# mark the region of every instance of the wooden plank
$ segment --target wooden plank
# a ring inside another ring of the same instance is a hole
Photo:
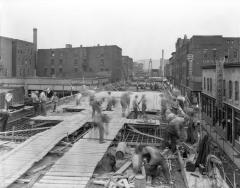
[[[91,178],[87,177],[64,177],[60,176],[62,177],[56,176],[45,176],[41,179],[48,180],[46,179],[57,180],[74,180],[72,181],[76,180],[81,181],[79,180],[83,181],[87,181]]]
[[[77,181],[79,180],[69,180],[65,179],[61,180],[62,179],[56,180],[50,180],[52,179],[44,180],[43,179],[39,182],[41,183],[54,184],[63,184],[78,185],[85,185],[89,182],[87,181],[83,180]]]
[[[56,184],[42,183],[38,183],[34,185],[34,188],[85,188],[85,185],[81,185],[75,184],[76,185],[72,184],[70,185],[64,184],[65,185],[60,184]]]
[[[91,177],[92,175],[92,173],[86,172],[87,173],[83,172],[79,172],[81,173],[75,172],[49,172],[47,173],[46,174],[46,175],[51,176],[56,176],[71,177]]]

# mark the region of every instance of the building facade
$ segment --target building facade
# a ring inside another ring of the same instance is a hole
[[[21,78],[34,76],[35,68],[34,46],[34,44],[33,43],[21,40],[4,37],[0,37],[0,77],[14,77]]]
[[[38,57],[37,68],[37,75],[41,77],[55,77],[76,78],[92,76],[96,76],[100,73],[108,75],[110,74],[112,81],[117,81],[121,79],[122,55],[122,49],[115,45],[111,46],[105,46],[83,47],[72,47],[71,45],[67,45],[66,48],[46,49],[39,49],[37,59]]]
[[[133,59],[128,56],[122,56],[122,74],[125,80],[129,80],[132,79],[133,67]]]
[[[202,83],[201,85],[202,79],[201,80],[202,73],[202,69],[201,69],[203,61],[210,55],[209,53],[214,49],[222,53],[223,54],[227,53],[231,53],[232,49],[236,49],[237,47],[235,43],[231,44],[231,43],[225,41],[233,41],[232,38],[225,38],[220,35],[206,36],[194,35],[189,40],[185,34],[183,39],[179,38],[176,43],[176,52],[172,54],[170,59],[172,68],[173,81],[176,86],[180,89],[183,94],[188,96],[191,100],[194,96],[199,98],[202,88]]]
[[[26,77],[30,77],[34,76],[35,68],[35,64],[34,47],[33,43],[28,42],[20,40],[13,40],[12,47],[12,77],[19,77],[17,78]]]
[[[224,38],[224,44],[222,49],[218,51],[212,50],[205,52],[205,58],[203,62],[202,71],[202,113],[203,117],[211,127],[215,129],[220,136],[230,145],[240,151],[240,105],[239,98],[240,66],[239,56],[240,52],[238,47],[240,44],[239,38]],[[222,79],[219,79],[219,69],[216,70],[216,62],[220,61],[220,59],[224,59],[224,62],[222,70]],[[222,102],[222,107],[217,106],[220,99]],[[221,90],[218,90],[220,86]]]
[[[0,36],[0,77],[8,77],[12,76],[12,40],[14,39],[3,37]]]

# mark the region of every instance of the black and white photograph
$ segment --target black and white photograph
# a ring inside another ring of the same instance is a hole
[[[0,188],[240,188],[240,7],[240,0],[0,0]]]

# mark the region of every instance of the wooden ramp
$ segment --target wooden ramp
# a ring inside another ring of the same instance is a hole
[[[29,139],[7,154],[0,158],[0,186],[1,188],[9,186],[11,184],[33,166],[34,163],[40,160],[60,141],[68,134],[70,134],[74,132],[86,123],[86,122],[91,121],[91,115],[90,111],[86,110],[86,111],[79,113],[73,114],[72,116],[68,116],[64,117],[64,121],[58,124],[54,127],[41,133],[37,134]]]
[[[107,142],[99,145],[98,138],[92,136],[94,131],[95,130],[91,130],[88,134],[84,136],[84,139],[79,140],[62,158],[58,160],[55,164],[43,177],[39,182],[34,185],[35,188],[42,188],[49,187],[47,188],[64,187],[66,188],[71,187],[76,187],[80,188],[86,186],[93,173],[95,168],[107,150],[112,141],[105,141]],[[108,112],[111,118],[109,125],[109,134],[104,136],[104,138],[109,140],[113,140],[119,131],[128,120],[125,118],[121,118],[121,113],[120,109],[116,109],[116,111],[112,112]],[[86,139],[88,138],[95,138],[93,139]]]

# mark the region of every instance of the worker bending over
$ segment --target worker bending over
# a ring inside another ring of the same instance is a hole
[[[158,176],[163,172],[163,173],[169,184],[170,182],[170,175],[169,168],[167,162],[162,154],[159,149],[156,148],[151,146],[144,146],[140,145],[136,147],[136,154],[140,155],[144,164],[145,169],[147,177],[148,176],[152,176],[150,177],[154,178]]]

